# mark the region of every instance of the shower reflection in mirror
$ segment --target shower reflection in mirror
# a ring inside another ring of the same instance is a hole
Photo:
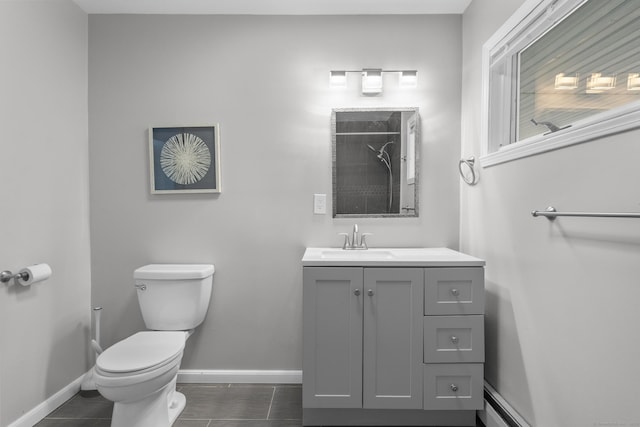
[[[418,216],[417,170],[416,166],[418,141],[418,116],[416,108],[398,108],[370,109],[355,108],[351,109],[334,109],[332,113],[333,185],[333,209],[334,217],[381,217]]]

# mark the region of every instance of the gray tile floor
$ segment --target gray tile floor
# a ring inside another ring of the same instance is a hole
[[[185,394],[187,401],[186,406],[173,427],[301,427],[302,414],[301,385],[251,384],[178,384],[178,390]],[[56,409],[35,426],[40,427],[109,427],[113,404],[100,396],[87,398],[77,395]]]
[[[173,427],[302,427],[302,406],[301,385],[255,384],[178,384],[177,390],[185,394],[187,401],[186,406]],[[76,395],[58,408],[35,426],[38,427],[109,427],[113,404],[100,396],[86,397]],[[478,421],[478,427],[483,425]]]

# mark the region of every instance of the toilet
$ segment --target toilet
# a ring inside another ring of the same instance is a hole
[[[142,315],[146,326],[150,330],[138,332],[106,349],[98,357],[93,371],[97,389],[103,397],[114,402],[111,427],[170,427],[185,407],[186,399],[184,395],[176,391],[176,381],[186,341],[196,327],[202,323],[207,313],[211,294],[214,266],[209,264],[150,264],[134,270],[135,287]]]

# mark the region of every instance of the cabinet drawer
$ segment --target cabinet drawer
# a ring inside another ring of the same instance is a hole
[[[469,267],[467,268],[431,268],[425,269],[425,315],[453,315],[484,314],[484,269],[480,267]]]
[[[483,387],[484,381],[482,364],[426,364],[424,368],[424,410],[467,410],[482,409],[484,401],[483,394]]]
[[[472,315],[470,316],[428,316],[424,317],[423,337],[424,341],[424,363],[430,363],[479,363],[484,362],[484,315]]]

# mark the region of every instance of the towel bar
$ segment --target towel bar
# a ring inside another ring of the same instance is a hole
[[[544,211],[539,211],[535,210],[531,212],[533,217],[543,216],[550,220],[554,220],[558,216],[591,217],[623,218],[640,218],[640,212],[636,213],[612,213],[590,212],[559,212],[553,207],[549,207]]]

